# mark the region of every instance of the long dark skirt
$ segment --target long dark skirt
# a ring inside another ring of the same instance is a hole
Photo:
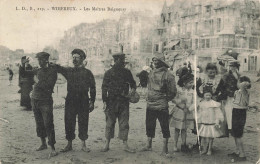
[[[27,82],[23,82],[20,87],[21,87],[21,94],[20,105],[23,106],[28,107],[26,108],[31,108],[31,104],[30,93],[32,90],[32,83]]]

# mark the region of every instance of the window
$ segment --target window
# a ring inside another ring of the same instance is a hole
[[[210,13],[211,11],[211,6],[206,6],[206,12]]]
[[[221,25],[221,18],[217,18],[217,32],[220,32],[222,28]]]
[[[229,35],[228,47],[234,47],[234,41],[235,43],[234,39],[235,41],[235,36],[233,35]]]
[[[199,44],[198,46],[199,43],[199,40],[197,39],[195,39],[195,49],[198,49],[199,48]]]
[[[138,43],[134,42],[134,50],[137,50],[137,44]]]
[[[157,44],[155,44],[155,51],[158,52],[159,50],[159,45]]]
[[[206,48],[210,48],[210,39],[206,39]]]
[[[135,23],[138,23],[138,17],[135,17]]]
[[[244,62],[245,63],[247,63],[247,59],[245,57]]]
[[[223,45],[222,43],[223,47],[228,47],[228,46],[229,42],[228,44],[229,40],[228,42],[229,36],[228,35],[224,35],[223,38]]]
[[[250,37],[249,42],[249,49],[257,49],[258,47],[258,38],[254,37]]]
[[[200,39],[200,48],[205,48],[205,39]]]
[[[162,36],[163,32],[163,30],[158,30],[158,35]]]
[[[241,39],[243,38],[239,36],[236,36],[235,39],[235,43],[234,47],[239,48],[243,47],[242,46]]]
[[[109,50],[109,54],[112,54],[112,50],[110,48]]]
[[[248,44],[247,37],[242,37],[242,48],[248,48]]]
[[[259,37],[258,43],[258,47],[260,50],[260,39]]]
[[[195,22],[195,24],[194,33],[197,34],[198,32],[198,22]]]

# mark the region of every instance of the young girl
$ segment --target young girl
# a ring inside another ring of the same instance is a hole
[[[204,87],[203,90],[203,99],[198,105],[197,111],[198,113],[197,117],[198,116],[197,120],[200,125],[200,127],[198,133],[201,138],[202,136],[202,142],[201,140],[202,146],[202,150],[201,154],[205,154],[210,155],[212,154],[212,151],[213,139],[222,135],[220,128],[220,122],[224,120],[224,117],[221,111],[220,107],[220,103],[216,102],[217,101],[212,100],[212,87]]]
[[[178,151],[177,146],[179,135],[180,133],[181,135],[182,143],[181,147],[181,151],[183,152],[187,152],[190,150],[186,144],[186,137],[187,133],[186,130],[189,129],[193,129],[194,127],[194,123],[193,114],[190,109],[193,109],[193,92],[194,94],[193,87],[193,83],[194,77],[191,73],[187,73],[185,74],[180,76],[180,78],[178,82],[179,88],[177,89],[178,91],[176,96],[172,102],[174,103],[172,111],[170,111],[171,118],[170,122],[170,126],[171,126],[175,127],[174,142],[174,151]]]
[[[237,151],[231,154],[227,154],[232,157],[233,157],[232,161],[245,161],[246,159],[243,144],[242,140],[243,132],[246,121],[246,111],[248,107],[249,103],[249,92],[246,90],[249,89],[251,87],[250,80],[248,77],[244,76],[239,78],[239,82],[238,86],[239,90],[235,91],[234,96],[233,104],[232,119],[232,129],[231,133],[234,138],[236,146]]]

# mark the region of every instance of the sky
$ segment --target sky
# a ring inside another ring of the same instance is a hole
[[[155,15],[160,13],[165,0],[83,0],[13,0],[0,0],[0,45],[6,46],[12,50],[19,49],[24,49],[26,53],[37,52],[42,51],[45,46],[58,44],[59,39],[63,37],[65,31],[72,27],[81,23],[94,23],[106,19],[114,19],[118,20],[122,12],[96,11],[83,11],[84,7],[87,8],[97,7],[102,8],[112,7],[117,8],[126,8],[126,11],[137,10],[146,10],[144,9],[152,10]],[[55,11],[51,10],[51,7],[76,7],[78,11]],[[167,0],[167,4],[171,4],[173,0]],[[20,9],[24,6],[28,11]],[[45,11],[37,10],[44,7]],[[31,7],[36,10],[30,10]]]

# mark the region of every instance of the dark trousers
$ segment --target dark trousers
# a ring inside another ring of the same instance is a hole
[[[21,94],[20,105],[23,106],[27,107],[28,109],[32,108],[31,103],[30,93],[32,90],[32,84],[28,82],[23,82],[21,85]]]
[[[124,141],[128,140],[129,126],[129,102],[126,100],[117,100],[116,98],[116,100],[108,102],[108,105],[106,111],[105,109],[106,119],[106,126],[105,137],[108,139],[114,138],[114,132],[116,120],[118,117],[119,129],[119,133],[118,135],[119,139],[123,140]]]
[[[160,111],[147,109],[146,112],[146,133],[147,137],[155,138],[156,120],[158,119],[160,123],[161,128],[163,136],[163,138],[170,138],[169,121],[169,114],[168,109],[166,110],[162,110]]]
[[[76,119],[77,114],[78,116],[78,137],[82,140],[87,140],[88,138],[88,133],[89,113],[89,100],[87,99],[74,98],[70,99],[66,99],[65,106],[65,125],[66,139],[69,141],[71,141],[75,139],[75,135]]]
[[[49,137],[48,138],[48,144],[52,146],[56,143],[55,138],[55,133],[53,119],[53,101],[52,99],[46,100],[41,100],[31,99],[32,109],[33,110],[36,123],[36,128],[37,136],[41,138]]]

